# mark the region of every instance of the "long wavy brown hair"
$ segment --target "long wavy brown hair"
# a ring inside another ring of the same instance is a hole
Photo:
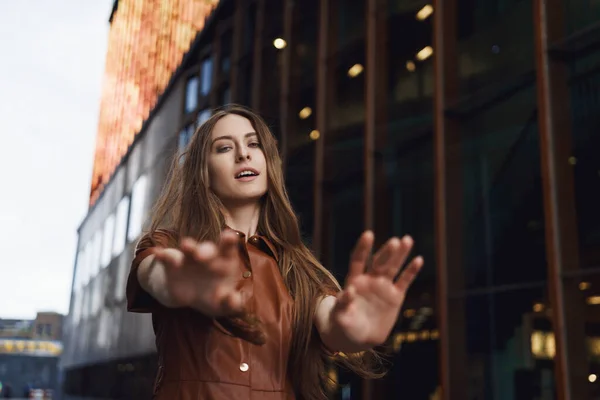
[[[281,159],[278,151],[276,139],[262,118],[247,108],[237,105],[230,105],[215,111],[211,118],[198,127],[186,149],[174,160],[165,186],[154,207],[150,229],[150,235],[159,228],[167,228],[176,231],[180,237],[189,236],[201,240],[218,241],[225,224],[223,204],[208,186],[207,156],[210,150],[210,138],[214,127],[219,120],[230,113],[248,118],[257,134],[266,159],[268,182],[268,190],[261,202],[258,232],[268,238],[275,246],[279,254],[279,268],[284,282],[294,301],[293,338],[288,372],[298,396],[303,399],[324,399],[333,386],[328,373],[330,362],[334,361],[365,378],[375,378],[383,375],[381,359],[373,350],[359,354],[332,357],[323,345],[313,323],[314,312],[319,299],[326,294],[335,294],[341,287],[334,277],[316,258],[303,242],[297,217],[291,206],[285,186]],[[256,343],[264,341],[260,334],[260,322],[252,316],[247,315],[242,318],[231,318],[227,326],[237,328],[237,334]]]

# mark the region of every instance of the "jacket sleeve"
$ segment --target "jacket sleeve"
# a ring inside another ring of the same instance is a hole
[[[138,268],[141,262],[153,252],[154,248],[159,247],[175,247],[177,244],[176,234],[171,231],[160,229],[148,234],[144,235],[139,241],[136,247],[127,282],[126,290],[127,310],[131,312],[148,313],[155,311],[163,306],[147,292],[140,285],[137,274]]]

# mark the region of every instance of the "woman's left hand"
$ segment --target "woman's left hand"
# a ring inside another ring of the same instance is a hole
[[[344,342],[359,351],[384,343],[391,332],[395,324],[409,288],[423,265],[423,257],[417,256],[400,272],[401,267],[405,262],[413,246],[412,237],[394,238],[389,239],[373,257],[372,265],[367,269],[374,240],[372,232],[366,231],[360,238],[351,256],[345,289],[339,293],[329,319],[333,330],[342,336]]]

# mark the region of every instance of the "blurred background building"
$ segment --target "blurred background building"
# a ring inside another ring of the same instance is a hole
[[[211,1],[175,0],[168,2],[121,0],[113,8],[89,212],[81,225],[70,309],[65,328],[65,349],[61,360],[65,392],[73,398],[149,399],[156,365],[151,316],[126,313],[124,291],[133,249],[171,161],[188,142],[195,128],[218,106],[232,102],[247,104],[261,113],[276,133],[284,159],[288,189],[306,237],[325,265],[344,278],[350,250],[362,229],[373,228],[380,242],[392,235],[412,234],[427,264],[410,293],[387,350],[394,365],[386,379],[367,383],[339,371],[336,398],[345,399],[577,399],[600,399],[600,165],[599,148],[600,108],[600,3],[586,0],[356,0],[231,0]]]
[[[62,335],[63,315],[50,312],[39,312],[34,320],[26,320],[0,319],[0,398],[9,394],[14,398],[29,397],[29,389],[42,389],[50,391],[56,391],[59,380],[59,358],[62,352]]]

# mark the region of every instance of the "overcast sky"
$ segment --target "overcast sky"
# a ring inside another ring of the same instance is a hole
[[[20,0],[0,2],[0,251],[0,318],[34,318],[37,311],[54,311],[67,314],[78,227],[86,213],[99,109],[100,94],[109,26],[108,20],[113,0]]]

